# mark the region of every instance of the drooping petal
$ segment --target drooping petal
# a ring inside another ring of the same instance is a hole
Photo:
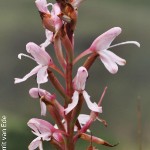
[[[81,66],[81,68],[80,66],[77,72],[77,74],[74,80],[73,81],[73,85],[75,90],[79,90],[78,91],[86,89],[85,88],[86,80],[88,76],[88,73],[85,67]]]
[[[52,63],[52,60],[49,54],[45,51],[39,46],[36,44],[32,42],[29,42],[26,46],[26,48],[27,52],[31,54],[35,59],[35,61],[39,64],[44,65],[48,65]]]
[[[22,78],[15,78],[15,82],[13,83],[18,83],[26,81],[27,79],[35,74],[41,69],[41,65],[39,65],[34,68],[27,74]]]
[[[86,91],[83,91],[83,95],[89,109],[95,112],[103,113],[102,112],[102,107],[99,107],[95,102],[93,103],[91,102],[90,97]]]
[[[41,112],[41,116],[45,116],[46,114],[46,104],[41,100],[40,99]]]
[[[43,150],[43,148],[42,141],[39,145],[39,150]]]
[[[107,54],[110,58],[111,59],[118,64],[118,65],[123,66],[126,64],[126,60],[123,59],[118,56],[112,52],[108,50],[105,50],[105,54]]]
[[[105,54],[105,50],[102,51],[98,54],[100,54],[100,58],[102,62],[108,71],[113,74],[117,73],[118,69],[118,67],[114,60],[111,59],[113,58],[110,58],[107,54],[106,52]]]
[[[50,31],[46,29],[45,31],[46,37],[46,38],[45,42],[40,45],[43,50],[45,50],[46,47],[50,44],[51,44],[53,37],[53,32]]]
[[[66,114],[67,114],[74,108],[75,108],[78,103],[79,97],[79,93],[76,91],[75,91],[72,98],[72,104],[71,102],[65,110],[64,109],[65,113]]]
[[[95,39],[90,48],[91,51],[98,51],[96,52],[103,50],[108,49],[113,40],[121,33],[121,28],[119,27],[116,27],[112,28],[101,35]]]
[[[45,67],[41,67],[37,73],[37,83],[39,84],[46,83],[48,81],[48,77],[47,79],[48,75],[47,70],[48,66],[43,66]]]
[[[42,142],[40,137],[38,137],[32,141],[28,147],[29,150],[34,150],[40,146]],[[40,150],[42,150],[41,148]]]
[[[36,0],[35,3],[39,11],[45,13],[50,13],[47,7],[47,1],[45,0]]]

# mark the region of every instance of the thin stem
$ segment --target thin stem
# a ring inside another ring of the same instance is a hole
[[[88,48],[87,50],[86,50],[80,54],[74,59],[73,64],[76,64],[80,59],[89,54],[92,53]]]
[[[48,69],[48,76],[53,85],[61,95],[63,97],[65,97],[63,98],[67,101],[69,101],[69,99],[65,92],[64,88],[63,87],[55,76],[52,71]]]
[[[96,59],[99,55],[100,54],[94,53],[93,54],[89,56],[83,65],[88,71],[92,65],[95,61]]]
[[[54,41],[54,47],[56,56],[59,63],[62,67],[64,70],[66,67],[66,63],[65,59],[63,55],[61,43],[60,38],[56,36],[55,40]]]
[[[65,77],[64,73],[54,64],[50,65],[49,67],[56,71],[63,77]]]
[[[142,119],[141,106],[141,99],[142,98],[138,97],[137,104],[137,112],[138,126],[137,132],[138,134],[138,140],[139,146],[139,150],[142,150]]]
[[[56,125],[57,124],[59,128],[60,129],[65,132],[66,132],[64,126],[62,122],[62,118],[60,116],[58,112],[55,108],[56,107],[54,107],[50,105],[48,105],[48,110],[50,113],[52,117],[55,121]]]
[[[66,36],[65,32],[61,39],[66,51],[67,56],[69,64],[70,63],[72,63],[73,59],[73,47],[67,35]]]

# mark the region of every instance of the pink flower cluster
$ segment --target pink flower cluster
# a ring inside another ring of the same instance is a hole
[[[33,69],[22,78],[15,78],[15,83],[25,82],[28,78],[36,74],[37,78],[36,77],[37,87],[29,89],[29,93],[32,98],[40,99],[41,115],[45,116],[47,110],[51,116],[54,120],[56,124],[54,125],[48,122],[41,119],[33,118],[29,120],[28,125],[32,130],[33,134],[37,136],[29,145],[29,150],[33,150],[39,147],[40,150],[43,150],[42,142],[47,141],[51,143],[56,149],[65,150],[75,150],[75,144],[79,138],[87,141],[91,141],[100,144],[108,146],[114,146],[102,139],[94,136],[91,137],[89,128],[94,121],[98,120],[106,125],[106,122],[98,117],[99,113],[102,113],[102,108],[101,103],[103,98],[106,91],[106,87],[98,103],[92,102],[88,93],[85,89],[86,87],[88,76],[88,71],[98,56],[108,71],[113,74],[117,73],[118,69],[118,65],[122,66],[125,65],[126,61],[125,59],[121,58],[112,52],[110,48],[125,44],[134,44],[140,47],[139,43],[135,41],[128,41],[113,45],[110,45],[113,41],[121,32],[121,27],[114,27],[110,29],[95,39],[89,48],[76,57],[74,57],[74,32],[76,25],[77,21],[78,9],[80,5],[83,0],[56,0],[56,4],[49,3],[45,0],[36,0],[35,3],[39,12],[46,35],[46,40],[41,44],[37,44],[33,42],[27,43],[26,48],[27,52],[31,55],[20,53],[18,56],[19,60],[23,56],[33,60],[38,64]],[[61,105],[55,94],[52,94],[46,90],[41,88],[41,84],[48,82],[49,80],[51,83],[61,96],[63,100],[63,105]],[[53,46],[56,57],[60,66],[56,65],[49,54],[46,49],[49,44],[52,44]],[[89,55],[87,59],[84,64],[79,67],[75,76],[73,74],[73,66],[82,58],[87,55]],[[81,114],[82,107],[84,102],[85,101],[90,111],[90,115]],[[66,85],[62,85],[58,78],[56,73],[60,74],[64,81]],[[66,49],[63,51],[62,45]],[[50,12],[49,7],[52,7]]]

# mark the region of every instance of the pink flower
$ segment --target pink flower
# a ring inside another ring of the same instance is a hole
[[[40,150],[43,150],[42,143],[42,141],[50,141],[52,139],[57,141],[58,142],[62,142],[62,134],[60,130],[54,128],[53,125],[52,125],[48,122],[41,119],[33,118],[29,120],[27,124],[33,131],[32,130],[33,134],[34,134],[38,137],[34,139],[30,144],[28,148],[30,149],[28,150],[34,150],[39,147]]]
[[[61,13],[61,11],[60,7],[58,3],[53,4],[51,3],[47,3],[47,1],[45,0],[36,0],[35,3],[40,13],[43,23],[44,27],[49,30],[53,32],[56,32],[57,33],[61,27],[63,23],[62,24],[62,20],[57,16]],[[51,4],[52,8],[51,13],[48,9],[49,4],[50,6]]]
[[[85,85],[87,77],[88,77],[88,73],[85,67],[81,66],[83,67],[79,67],[77,74],[73,82],[74,88],[75,91],[74,91],[72,99],[72,104],[71,102],[65,110],[66,115],[67,114],[74,108],[75,108],[78,103],[79,99],[79,94],[82,93],[85,100],[89,109],[95,112],[97,112],[101,113],[102,111],[102,107],[99,107],[95,102],[93,103],[91,102],[90,97],[86,91],[83,89],[85,89]]]
[[[51,101],[49,100],[53,99],[53,97],[50,93],[43,89],[35,88],[31,88],[29,91],[30,96],[33,98],[39,98],[44,97],[45,99]],[[41,113],[41,115],[45,116],[46,114],[46,104],[40,99]]]
[[[106,68],[110,73],[114,74],[118,71],[118,67],[117,64],[122,66],[126,64],[126,60],[123,59],[118,56],[112,52],[108,50],[110,48],[121,45],[126,44],[134,44],[138,46],[139,48],[140,46],[140,44],[138,42],[134,41],[130,41],[124,42],[111,46],[110,46],[112,42],[121,32],[121,28],[119,27],[116,27],[112,28],[101,35],[95,39],[90,48],[88,49],[93,52],[97,52],[99,55],[99,57]]]
[[[35,74],[37,74],[37,82],[39,86],[42,83],[44,83],[48,81],[47,76],[48,76],[47,72],[48,66],[52,65],[53,63],[51,58],[47,52],[42,49],[36,44],[32,42],[29,42],[26,46],[26,48],[27,52],[31,54],[34,57],[29,56],[25,54],[20,53],[18,56],[19,60],[23,56],[27,57],[35,61],[38,65],[34,68],[27,74],[22,78],[21,79],[19,78],[15,78],[15,83],[19,83],[25,81],[30,77]]]

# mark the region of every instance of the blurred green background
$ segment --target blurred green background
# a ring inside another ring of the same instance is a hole
[[[110,49],[120,56],[126,59],[127,63],[125,67],[120,67],[118,73],[114,75],[110,74],[98,59],[89,72],[89,77],[86,89],[94,102],[98,100],[106,84],[108,86],[108,90],[103,102],[103,114],[100,116],[108,122],[108,127],[106,128],[98,122],[96,122],[92,125],[91,130],[93,129],[93,135],[96,135],[114,144],[118,142],[121,143],[116,147],[112,148],[96,145],[95,146],[101,150],[107,150],[111,149],[116,150],[139,150],[139,144],[137,132],[138,123],[137,116],[137,100],[140,96],[142,113],[142,141],[141,141],[143,150],[150,150],[150,108],[150,53],[149,47],[150,33],[150,0],[86,0],[81,6],[79,10],[79,15],[77,27],[75,34],[75,39],[76,55],[89,47],[92,42],[96,37],[110,28],[116,26],[120,26],[123,31],[121,35],[115,39],[114,43],[130,40],[135,40],[141,42],[141,47],[140,49],[133,45],[126,45]],[[0,117],[5,114],[7,117],[7,146],[9,150],[26,150],[28,145],[35,137],[30,131],[26,124],[30,118],[35,117],[41,118],[40,113],[39,101],[31,99],[27,91],[32,87],[36,86],[35,78],[33,77],[29,79],[25,82],[20,84],[14,85],[14,77],[23,77],[35,64],[31,61],[25,58],[20,61],[16,56],[20,53],[26,53],[25,46],[30,40],[40,45],[45,39],[44,29],[42,27],[41,21],[33,0],[15,0],[11,1],[5,0],[1,0],[0,5],[0,77],[0,87]],[[77,150],[84,150],[90,143],[81,140],[77,144]],[[46,86],[42,86],[53,92],[53,89],[50,83]],[[47,48],[53,57],[53,52],[52,47]],[[86,106],[83,112],[90,113]],[[83,64],[84,58],[76,67],[75,68]],[[44,146],[46,150],[50,149],[46,143]],[[49,116],[44,119],[51,120]]]

